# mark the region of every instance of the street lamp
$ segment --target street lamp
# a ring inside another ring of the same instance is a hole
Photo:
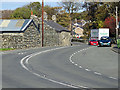
[[[118,17],[117,13],[118,7],[116,5],[116,41],[118,37]]]
[[[43,48],[44,38],[44,22],[43,24],[44,20],[44,0],[42,0],[42,46]]]

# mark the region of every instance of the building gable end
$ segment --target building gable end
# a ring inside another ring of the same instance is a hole
[[[33,19],[31,19],[22,30],[24,33],[31,24],[32,22],[35,27],[39,32],[40,33],[39,27],[40,25],[37,26],[34,22]]]

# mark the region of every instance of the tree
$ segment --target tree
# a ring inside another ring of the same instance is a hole
[[[110,29],[110,36],[115,36],[116,29],[115,31],[116,25],[116,21],[115,17],[111,16],[109,17],[108,17],[105,19],[104,26],[105,27]]]
[[[116,10],[116,6],[118,6],[118,16],[120,15],[120,11],[119,2],[103,2],[105,3],[101,2],[87,2],[83,4],[83,8],[85,8],[85,11],[83,11],[87,13],[87,14],[85,18],[83,19],[87,18],[85,19],[91,22],[90,23],[84,26],[85,31],[92,29],[104,27],[106,27],[110,29],[110,36],[115,36],[115,27],[116,29],[115,19],[116,13],[115,15]]]
[[[97,12],[99,5],[102,3],[96,2],[85,2],[82,7],[86,9],[87,13],[87,16],[86,17],[88,20],[94,22],[92,21],[96,21],[96,10]]]
[[[29,19],[30,17],[30,10],[27,8],[23,7],[21,8],[17,8],[13,13],[12,15],[11,13],[11,18],[16,19]]]
[[[75,1],[77,0],[61,0],[63,1],[59,4],[64,8],[62,9],[66,10],[64,11],[68,13],[70,20],[69,25],[70,23],[69,27],[70,31],[72,29],[71,25],[72,26],[71,24],[73,19],[72,18],[73,13],[74,13],[78,12],[81,8],[81,3],[77,2]]]
[[[120,2],[109,2],[108,4],[107,2],[108,8],[108,12],[111,16],[115,16],[116,14],[116,5],[118,8],[118,13],[120,16]]]
[[[47,5],[44,7],[44,11],[48,14],[48,19],[50,19],[51,21],[52,15],[57,15],[62,8],[63,7],[51,7]]]
[[[98,28],[103,28],[104,27],[104,23],[105,22],[101,21],[96,22],[98,23]]]
[[[39,17],[41,16],[42,12],[42,7],[40,3],[41,2],[35,2],[31,3],[25,6],[27,8],[30,10],[32,10],[34,14],[35,15]]]
[[[33,11],[34,15],[39,16],[40,18],[41,14],[41,4],[38,2],[34,2],[32,3],[31,3],[22,7],[18,8],[14,10],[13,14],[11,14],[11,18],[22,19],[29,19],[31,14],[31,9]]]
[[[57,22],[61,25],[68,28],[70,20],[71,20],[68,13],[61,13],[63,14],[58,14],[57,17]]]
[[[78,12],[81,8],[81,3],[77,2],[75,1],[77,0],[62,0],[62,2],[60,3],[64,10],[70,14],[68,15]]]
[[[108,12],[107,6],[104,2],[104,4],[100,5],[95,13],[96,21],[100,22],[101,21],[105,21],[106,18],[110,16]]]

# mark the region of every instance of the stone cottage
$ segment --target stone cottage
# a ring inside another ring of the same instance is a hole
[[[31,16],[31,19],[16,19],[16,20],[11,19],[7,20],[9,19],[0,20],[0,31],[1,43],[2,41],[1,46],[1,48],[10,48],[19,49],[28,48],[37,47],[41,47],[41,39],[42,41],[41,34],[42,29],[41,31],[42,26],[41,23],[41,19],[39,19],[39,18],[35,16]],[[47,46],[61,46],[70,45],[70,31],[63,27],[57,23],[52,21],[44,21],[44,44],[42,45]]]

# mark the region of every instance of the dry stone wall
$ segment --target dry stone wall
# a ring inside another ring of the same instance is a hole
[[[41,46],[41,37],[40,33],[37,28],[36,29],[33,23],[31,23],[31,24],[27,29],[27,31],[26,29],[23,35],[23,38],[24,48],[39,47]]]
[[[19,35],[15,35],[11,34],[12,35],[8,34],[9,35],[5,34],[6,35],[2,34],[4,35],[0,35],[2,38],[2,48],[20,48],[20,50],[23,46],[23,41],[22,43],[23,39],[23,36],[18,34]]]
[[[70,33],[66,32],[61,32],[59,35],[59,39],[61,46],[70,46],[71,44],[71,37]]]
[[[59,33],[54,30],[54,29],[49,26],[46,25],[48,24],[43,24],[45,25],[44,32],[44,46],[58,46],[59,44]]]
[[[42,23],[40,19],[36,17],[32,17],[33,21],[27,28],[24,32],[20,33],[4,33],[0,34],[1,39],[0,40],[1,41],[2,41],[1,47],[0,48],[10,48],[19,49],[28,48],[37,47],[41,47],[42,33],[41,34],[42,30]],[[44,41],[43,45],[46,46],[63,46],[70,45],[70,33],[66,32],[56,32],[56,30],[45,23],[44,24]],[[40,24],[40,26],[38,29],[38,24]]]

